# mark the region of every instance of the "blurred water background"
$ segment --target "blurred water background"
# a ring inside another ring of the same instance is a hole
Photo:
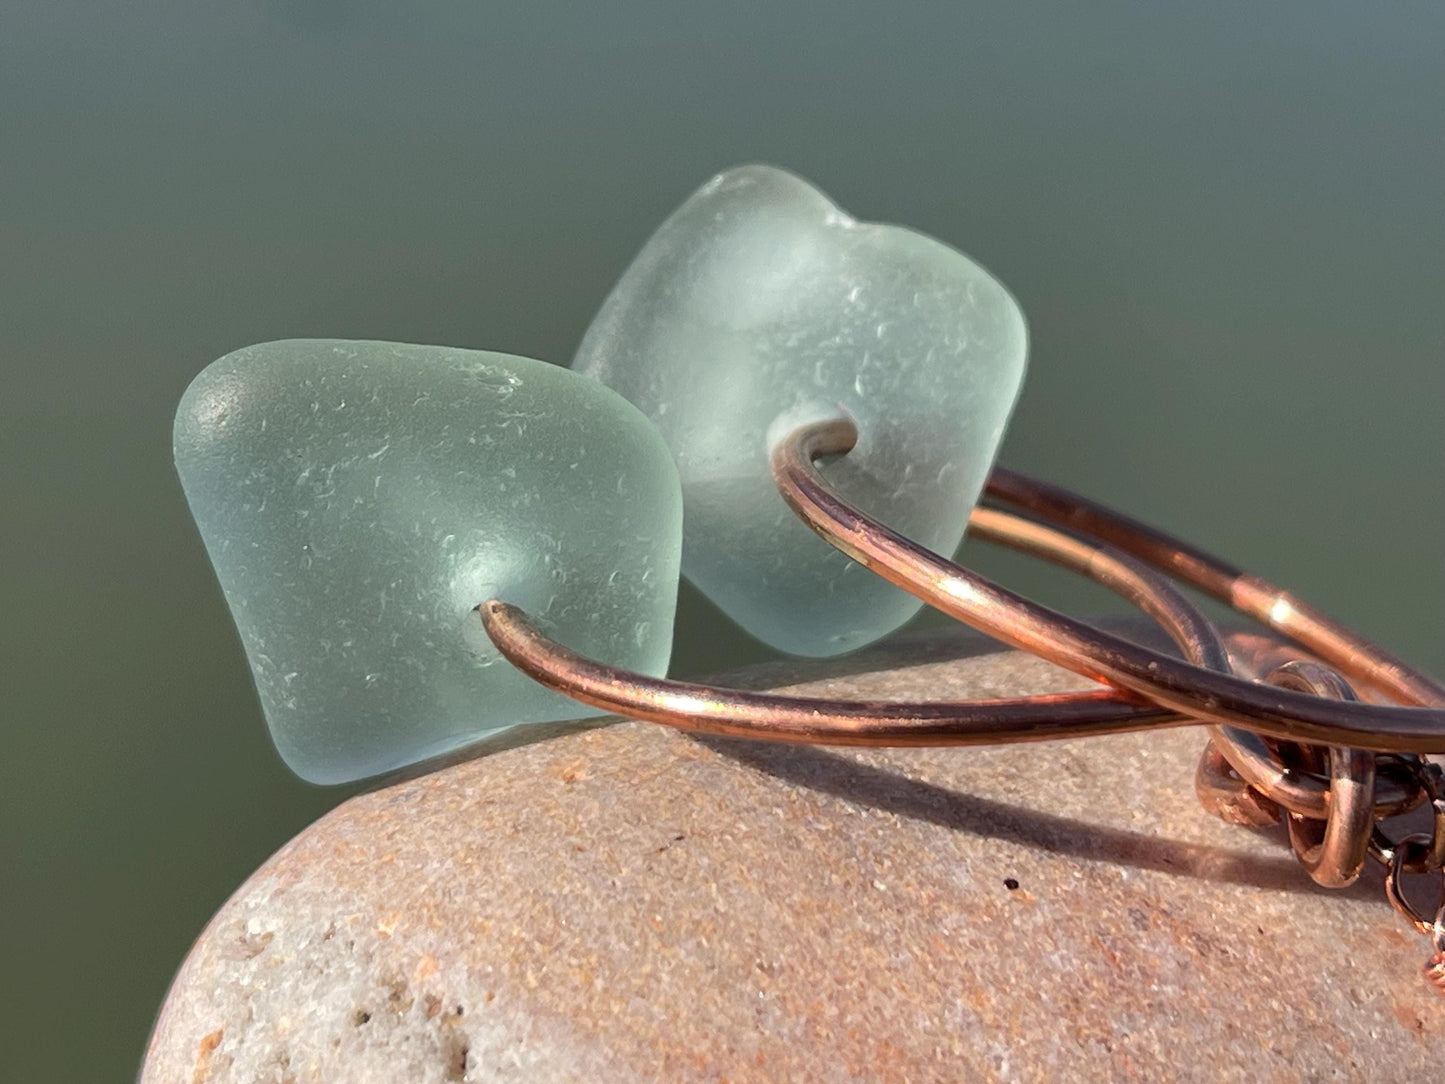
[[[1445,8],[1431,4],[854,3],[508,2],[0,0],[0,690],[0,1080],[116,1081],[133,1074],[165,985],[209,915],[259,861],[348,792],[310,788],[288,775],[271,750],[233,631],[169,464],[171,410],[191,375],[241,344],[289,336],[365,337],[499,349],[565,363],[609,286],[658,221],[713,171],[746,160],[772,161],[807,175],[858,216],[909,223],[968,251],[1011,286],[1032,320],[1032,368],[1003,459],[1115,503],[1288,583],[1422,665],[1445,671],[1441,495],[1445,255]],[[690,594],[685,597],[674,669],[691,675],[767,656]],[[1026,562],[970,546],[967,558],[1040,598],[1084,611],[1108,608],[1104,595]]]

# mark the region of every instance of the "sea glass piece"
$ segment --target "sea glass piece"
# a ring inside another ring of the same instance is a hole
[[[174,427],[175,459],[182,483],[242,639],[273,740],[288,766],[308,781],[334,783],[370,776],[442,754],[513,725],[597,714],[546,689],[506,663],[491,644],[473,607],[493,596],[523,607],[562,643],[597,659],[660,677],[670,653],[680,551],[681,497],[673,460],[650,422],[621,396],[573,372],[535,360],[479,351],[377,342],[298,340],[252,346],[221,358],[199,374],[183,396]]]
[[[830,482],[859,507],[938,553],[954,553],[987,476],[1023,379],[1028,335],[1019,305],[999,282],[969,257],[905,227],[856,222],[810,185],[781,169],[756,165],[730,169],[703,186],[656,231],[607,298],[581,344],[573,367],[607,384],[639,406],[656,423],[680,467],[685,509],[683,572],[747,631],[777,648],[822,657],[859,647],[899,627],[922,605],[821,541],[787,509],[770,479],[769,446],[797,423],[845,414],[856,420],[860,436],[855,450],[824,468]]]

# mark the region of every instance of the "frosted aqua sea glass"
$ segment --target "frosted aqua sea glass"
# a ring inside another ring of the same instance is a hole
[[[639,406],[656,423],[680,467],[685,509],[683,573],[751,634],[787,652],[823,656],[854,649],[897,628],[922,605],[818,540],[785,506],[769,477],[768,447],[795,423],[847,413],[861,432],[856,450],[824,469],[831,482],[858,506],[938,553],[955,551],[993,460],[1023,378],[1028,340],[1022,312],[1007,290],[976,262],[937,241],[901,227],[856,222],[803,180],[773,167],[745,166],[720,174],[688,199],[652,236],[605,302],[580,347],[573,367],[607,384]]]
[[[304,340],[263,344],[232,353],[207,367],[186,390],[174,426],[175,459],[182,483],[240,634],[274,741],[287,764],[308,781],[335,783],[369,776],[441,754],[514,724],[573,718],[597,713],[545,689],[501,659],[472,608],[493,596],[522,606],[559,641],[587,655],[652,675],[664,674],[670,651],[680,552],[681,500],[670,454],[647,419],[617,394],[568,370],[528,359],[478,351],[372,342]]]

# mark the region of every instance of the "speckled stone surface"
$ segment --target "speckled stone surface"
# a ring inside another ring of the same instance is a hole
[[[1418,977],[1425,946],[1385,905],[1375,879],[1342,893],[1314,889],[1277,836],[1229,826],[1206,817],[1192,799],[1192,771],[1203,737],[1193,730],[986,750],[841,751],[695,739],[649,724],[619,723],[497,753],[351,799],[302,833],[256,872],[215,917],[182,967],[159,1018],[142,1075],[145,1082],[221,1082],[776,1079],[1438,1080],[1445,1076],[1445,1006]],[[874,672],[838,674],[844,662],[803,664],[813,691],[884,698],[988,696],[1070,688],[1078,681],[1018,653],[987,654],[968,636],[935,636],[849,660]],[[797,664],[743,674],[749,686],[798,680]]]

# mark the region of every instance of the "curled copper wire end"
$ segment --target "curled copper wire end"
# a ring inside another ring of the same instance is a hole
[[[1392,752],[1445,752],[1445,713],[1435,708],[1348,703],[1258,683],[1157,652],[1034,603],[923,548],[850,505],[833,491],[812,462],[817,457],[848,452],[857,438],[852,421],[841,419],[801,427],[774,446],[773,475],[786,502],[822,537],[860,563],[943,612],[998,639],[1088,677],[1129,690],[1182,714],[1287,740]],[[1111,546],[1192,584],[1271,625],[1349,675],[1413,703],[1445,704],[1445,689],[1276,588],[1166,536],[1056,488],[1030,484],[1015,474],[989,490],[1069,527],[1106,539]]]

